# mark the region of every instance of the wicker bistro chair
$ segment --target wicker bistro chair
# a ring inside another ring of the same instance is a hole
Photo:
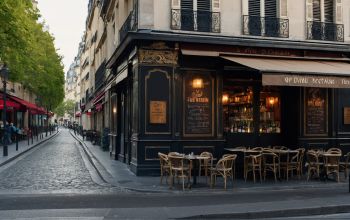
[[[299,163],[299,153],[301,153],[297,150],[289,150],[285,151],[280,151],[280,169],[285,171],[285,177],[288,182],[289,178],[289,174],[291,174],[292,177],[293,175],[293,171],[297,171],[298,173]],[[300,179],[300,176],[299,177]]]
[[[344,159],[342,162],[341,160],[339,164],[340,166],[340,171],[343,171],[344,172],[344,176],[346,180],[347,178],[350,166],[350,152],[348,152],[348,153],[344,155]]]
[[[272,152],[266,152],[266,151],[262,153],[263,162],[262,160],[263,170],[263,176],[265,181],[266,179],[266,173],[268,172],[272,172],[274,175],[275,183],[277,180],[277,173],[279,174],[280,171],[279,166],[279,159],[278,155]]]
[[[207,179],[209,172],[208,172],[210,167],[212,167],[212,163],[213,157],[212,153],[208,152],[202,152],[200,155],[200,157],[206,157],[209,159],[200,159],[199,162],[199,176],[201,176],[202,172],[202,170],[204,170],[204,174],[206,178],[206,182],[207,180]]]
[[[323,163],[319,161],[319,155],[316,151],[312,150],[308,150],[306,154],[307,161],[305,165],[307,168],[307,182],[312,176],[312,174],[316,174],[316,175],[319,179],[320,175],[320,167],[323,166]]]
[[[158,154],[160,162],[160,184],[162,184],[163,176],[167,177],[166,178],[166,183],[168,183],[168,177],[170,174],[170,169],[169,160],[167,155],[160,152],[158,152]]]
[[[184,156],[168,155],[169,162],[170,168],[170,174],[171,180],[170,184],[170,188],[171,190],[174,183],[174,178],[181,179],[182,179],[182,185],[183,191],[185,188],[185,179],[187,179],[187,183],[189,187],[190,185],[191,174],[192,166],[192,161],[188,159],[187,160]]]
[[[299,148],[297,149],[299,152],[298,165],[297,174],[299,178],[300,179],[303,173],[303,164],[305,153],[305,148]]]
[[[224,179],[224,185],[225,191],[227,188],[227,178],[231,177],[232,183],[233,186],[234,172],[234,170],[233,169],[235,161],[237,157],[237,155],[235,154],[232,154],[228,155],[224,155],[217,163],[215,167],[208,169],[210,170],[211,178],[211,187],[215,186],[216,178],[219,175],[223,177]]]
[[[244,176],[246,182],[248,175],[249,172],[252,172],[253,176],[254,183],[256,182],[256,178],[255,173],[258,172],[259,172],[260,182],[262,181],[262,153],[255,155],[249,155],[245,156],[244,161],[245,165]]]
[[[327,176],[330,174],[335,174],[337,182],[339,182],[339,165],[341,154],[339,154],[339,151],[326,151],[328,152],[323,155],[324,161],[324,166],[325,172]]]

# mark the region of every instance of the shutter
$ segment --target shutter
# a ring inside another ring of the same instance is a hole
[[[336,23],[340,24],[343,23],[343,19],[342,6],[342,0],[336,0],[335,4],[335,8],[336,12],[335,11],[336,19],[335,17]]]
[[[265,0],[264,7],[265,5],[265,17],[271,17],[276,18],[277,16],[277,3],[276,1],[278,0]]]
[[[313,21],[321,21],[321,9],[320,0],[313,0]]]
[[[259,17],[261,16],[260,13],[260,0],[249,0],[248,11],[250,16],[255,16]]]
[[[279,16],[280,18],[287,17],[288,17],[288,0],[279,0]]]
[[[334,6],[333,2],[335,1],[332,0],[324,0],[324,10],[325,14],[324,17],[325,15],[324,21],[327,22],[333,23],[334,19]]]
[[[171,0],[171,2],[172,6],[171,4],[172,9],[180,9],[181,4],[181,0]]]
[[[212,0],[212,12],[220,12],[220,0]]]
[[[308,21],[312,21],[313,19],[313,0],[306,0],[306,20]]]
[[[210,2],[210,0],[197,0],[197,10],[200,11],[210,11],[211,7]]]
[[[189,10],[193,11],[193,0],[181,0],[181,4],[180,2],[181,8],[183,10]]]

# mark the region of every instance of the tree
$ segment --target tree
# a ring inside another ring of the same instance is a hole
[[[54,46],[54,39],[48,31],[44,30],[44,24],[38,22],[39,15],[38,11],[34,9],[30,0],[0,0],[0,58],[1,62],[6,62],[10,70],[10,81],[19,82],[26,88],[41,98],[44,107],[54,109],[61,103],[64,97],[64,74],[62,62],[62,58],[58,54]]]
[[[66,114],[71,115],[69,116],[73,117],[75,113],[74,110],[75,102],[72,100],[68,100],[66,101],[65,101],[58,105],[56,109],[55,110],[55,114],[56,112],[57,116],[62,117]]]

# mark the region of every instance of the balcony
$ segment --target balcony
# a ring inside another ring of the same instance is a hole
[[[122,42],[130,31],[136,31],[137,29],[137,11],[136,6],[133,11],[131,11],[123,25],[119,31],[119,42]]]
[[[312,21],[308,21],[307,24],[307,39],[310,40],[316,40],[333,41],[344,42],[344,26],[343,24],[339,24],[324,22]]]
[[[220,33],[221,29],[221,20],[220,13],[218,12],[203,11],[183,10],[177,9],[179,10],[173,9],[171,11],[171,29],[178,30],[205,32]]]
[[[250,16],[245,15],[244,17],[243,15],[243,34],[246,35],[258,36],[271,37],[288,38],[289,36],[289,21],[288,19],[284,19],[272,17],[268,17]]]

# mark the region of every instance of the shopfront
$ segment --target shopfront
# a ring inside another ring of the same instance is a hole
[[[173,151],[187,153],[208,151],[219,157],[225,152],[225,148],[241,146],[252,147],[262,147],[282,145],[291,148],[331,147],[336,146],[348,151],[350,136],[350,98],[350,63],[342,53],[305,51],[300,50],[259,48],[201,46],[160,42],[152,43],[147,42],[137,50],[137,57],[133,56],[129,61],[127,78],[117,82],[111,89],[111,118],[112,142],[111,151],[121,160],[130,164],[130,169],[138,175],[159,175],[158,152],[167,153]]]

